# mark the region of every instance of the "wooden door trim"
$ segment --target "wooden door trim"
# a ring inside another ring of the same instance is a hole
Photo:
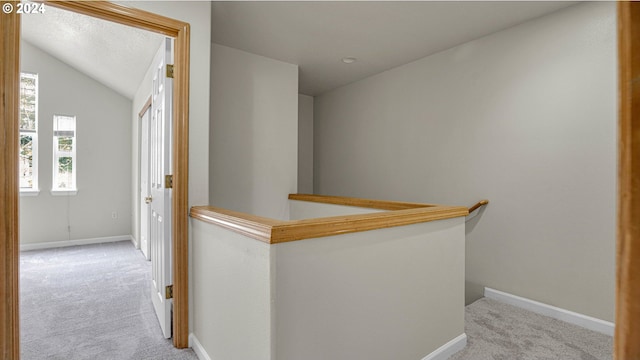
[[[614,359],[640,359],[640,306],[640,254],[640,171],[640,36],[640,3],[630,2],[618,2],[618,9],[619,110],[618,139],[618,214],[616,274],[616,310],[614,344]]]
[[[158,33],[175,38],[172,155],[173,159],[172,241],[173,263],[173,345],[178,348],[188,347],[189,310],[188,305],[188,139],[190,55],[190,24],[145,11],[103,1],[45,1],[46,5]],[[0,14],[0,30],[2,34],[0,49],[2,61],[0,79],[1,90],[0,113],[0,139],[0,165],[5,175],[0,177],[0,199],[2,214],[0,221],[0,250],[2,261],[0,267],[0,359],[19,360],[19,302],[18,285],[19,273],[18,168],[18,103],[20,64],[19,57],[20,17],[14,13],[10,14]]]
[[[20,28],[20,16],[13,12],[9,14],[0,14],[0,31],[3,35],[0,40],[0,57],[2,61],[0,67],[0,168],[6,175],[0,177],[0,201],[2,212],[0,219],[0,349],[0,358],[4,360],[18,359],[20,354],[19,337],[19,300],[18,296],[19,286],[19,233],[18,208],[19,204],[18,161],[18,135],[20,64],[19,58]],[[17,2],[10,2],[15,6]]]

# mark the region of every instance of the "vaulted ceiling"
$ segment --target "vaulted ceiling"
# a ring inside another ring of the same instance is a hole
[[[279,2],[217,1],[212,3],[212,42],[298,65],[300,69],[300,93],[315,95],[366,77],[558,10],[576,3],[572,2],[473,1],[469,2],[393,1],[291,1]],[[44,14],[23,17],[23,39],[127,97],[132,98],[162,39],[159,35],[59,10],[49,6]],[[355,62],[347,64],[341,60],[346,57],[354,57]]]
[[[48,6],[43,14],[34,14],[22,16],[22,39],[37,47],[79,71],[89,76],[126,97],[132,100],[164,36],[153,33],[78,14]]]

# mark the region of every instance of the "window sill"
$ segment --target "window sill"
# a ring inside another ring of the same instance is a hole
[[[72,189],[74,190],[51,190],[51,195],[54,196],[62,196],[77,195],[78,191],[77,189]]]
[[[21,189],[20,192],[20,196],[38,196],[40,191],[39,189]]]

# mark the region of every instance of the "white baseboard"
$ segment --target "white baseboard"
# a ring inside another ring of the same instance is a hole
[[[140,245],[137,239],[132,235],[130,237],[133,244],[136,249],[140,249]]]
[[[132,235],[122,235],[120,236],[115,236],[95,238],[72,240],[52,242],[30,243],[20,244],[20,250],[23,251],[36,250],[43,249],[64,247],[82,245],[102,243],[110,242],[125,241],[127,240],[132,241]]]
[[[421,360],[447,360],[448,358],[464,348],[467,342],[467,337],[465,333],[463,333],[437,349],[425,357]],[[189,345],[196,354],[199,360],[211,360],[211,359],[204,348],[193,333],[190,333],[189,338]]]
[[[204,348],[193,333],[189,333],[189,345],[193,350],[196,354],[199,360],[211,360],[211,359],[207,353]]]
[[[465,348],[467,341],[467,337],[465,333],[463,333],[440,347],[422,359],[423,360],[445,360],[447,359],[459,351]]]
[[[465,333],[463,333],[437,349],[425,357],[421,360],[446,360],[459,351],[465,348],[467,341],[467,337]],[[189,345],[196,354],[199,360],[211,360],[211,359],[204,348],[193,333],[190,333],[189,338]]]
[[[543,315],[563,321],[591,330],[607,335],[613,336],[614,332],[615,324],[610,322],[567,310],[514,295],[485,287],[484,292],[485,297],[519,307]]]

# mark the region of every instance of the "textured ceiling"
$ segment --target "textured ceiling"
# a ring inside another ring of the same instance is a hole
[[[213,2],[212,7],[212,42],[290,63],[300,65],[300,92],[309,95],[316,95],[340,86],[478,38],[571,5],[577,2],[531,2],[483,1],[461,2],[390,1],[384,2],[355,1],[343,2],[265,2]],[[355,57],[359,61],[346,65],[340,60],[345,57]]]
[[[163,39],[161,35],[61,10],[48,5],[44,14],[34,14],[22,16],[22,39],[28,42],[81,72],[91,77],[126,97],[132,99]]]

